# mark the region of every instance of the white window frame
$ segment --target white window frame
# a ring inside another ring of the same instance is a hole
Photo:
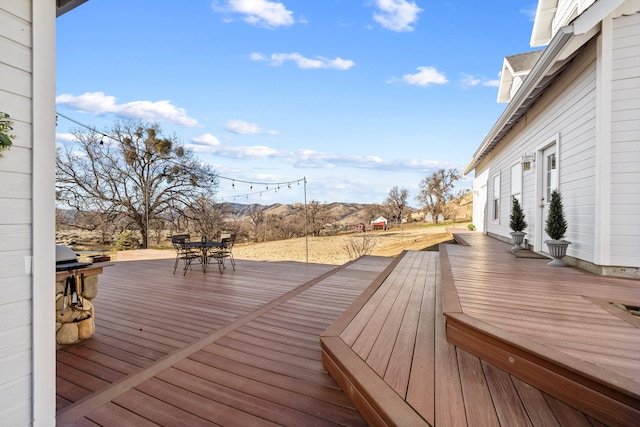
[[[499,173],[493,177],[492,182],[493,186],[492,208],[493,211],[492,220],[495,224],[500,222],[500,195],[501,191],[500,186],[501,181],[500,177],[500,173]]]

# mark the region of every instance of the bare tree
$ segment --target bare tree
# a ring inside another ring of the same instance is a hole
[[[184,212],[189,205],[200,196],[206,195],[212,197],[217,186],[214,173],[208,166],[201,164],[194,158],[193,153],[178,142],[177,137],[164,137],[158,124],[135,121],[118,122],[114,124],[107,137],[102,133],[94,131],[86,134],[79,130],[73,132],[75,141],[58,149],[56,161],[56,192],[57,200],[79,211],[93,210],[108,215],[123,215],[142,233],[142,247],[148,247],[149,223],[166,215],[174,216]]]
[[[249,218],[253,227],[253,233],[254,239],[257,243],[260,239],[261,234],[264,240],[265,234],[260,232],[263,226],[265,219],[265,215],[264,210],[260,208],[255,208],[257,209],[250,211]]]
[[[334,222],[334,218],[330,211],[330,206],[326,204],[322,204],[318,201],[312,200],[307,207],[307,217],[309,230],[313,236],[320,236],[325,225],[330,224]]]
[[[392,215],[396,220],[396,224],[400,223],[402,222],[403,212],[407,205],[407,200],[409,193],[406,188],[399,189],[395,185],[390,191],[388,196],[386,200],[386,204],[389,208]]]
[[[386,215],[386,209],[384,206],[377,204],[367,204],[364,209],[367,219],[368,223],[374,220],[381,215]]]
[[[446,215],[446,205],[452,198],[454,183],[461,177],[459,172],[455,169],[450,169],[447,171],[440,169],[440,170],[423,179],[420,184],[421,191],[416,198],[422,205],[426,211],[431,213],[436,223],[440,214]]]
[[[472,203],[472,197],[467,197],[470,192],[470,189],[463,189],[455,192],[452,196],[451,200],[447,203],[446,207],[446,211],[445,218],[453,218],[453,222],[455,223],[462,208],[463,207]]]
[[[274,239],[281,240],[297,237],[303,235],[304,219],[304,215],[302,211],[297,211],[292,214],[284,215],[272,215],[269,219],[271,227],[271,235]]]
[[[229,212],[229,205],[216,203],[212,198],[202,195],[194,200],[189,207],[185,209],[185,215],[188,219],[190,225],[196,233],[211,240],[222,230],[226,228],[226,217]]]

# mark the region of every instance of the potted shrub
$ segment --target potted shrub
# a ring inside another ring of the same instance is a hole
[[[553,259],[548,265],[553,266],[566,266],[562,259],[566,254],[567,249],[570,242],[563,239],[565,235],[568,225],[564,214],[561,194],[558,190],[554,190],[551,195],[548,216],[546,220],[546,225],[545,230],[551,240],[546,240],[545,242],[549,248],[549,252]]]
[[[8,149],[12,144],[11,139],[16,137],[9,132],[13,129],[13,122],[9,118],[9,114],[0,111],[0,157],[2,157],[2,151]]]
[[[522,231],[527,227],[527,223],[525,220],[525,216],[521,206],[517,198],[513,198],[512,207],[510,218],[510,224],[512,240],[514,245],[510,250],[519,250],[524,249],[522,246],[526,233]]]

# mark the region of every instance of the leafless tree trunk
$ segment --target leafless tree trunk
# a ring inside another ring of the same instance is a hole
[[[454,183],[460,179],[460,173],[455,169],[450,169],[447,171],[441,168],[438,172],[434,172],[431,176],[425,178],[420,184],[421,191],[416,198],[423,206],[426,212],[430,212],[434,218],[434,222],[438,224],[438,218],[440,214],[445,215],[446,204],[451,200]]]

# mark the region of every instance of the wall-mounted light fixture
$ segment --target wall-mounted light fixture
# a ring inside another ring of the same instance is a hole
[[[536,159],[536,157],[535,153],[528,153],[522,156],[522,167],[523,171],[527,171],[531,169],[532,165],[532,163],[534,163]]]

